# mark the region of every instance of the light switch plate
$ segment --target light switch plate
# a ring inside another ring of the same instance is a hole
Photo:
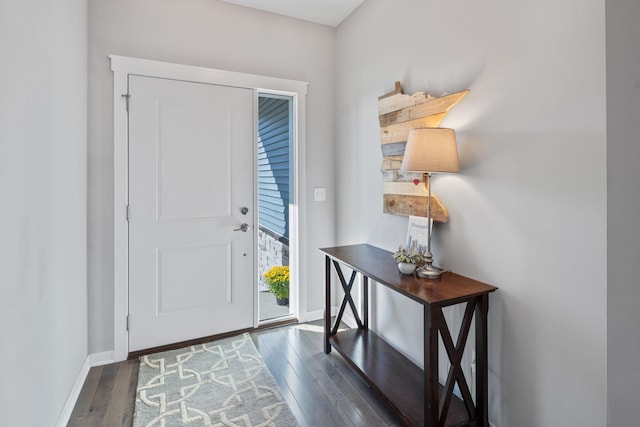
[[[326,199],[326,188],[314,188],[314,201],[325,201]]]

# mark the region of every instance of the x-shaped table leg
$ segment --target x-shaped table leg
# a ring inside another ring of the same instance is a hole
[[[347,304],[348,303],[353,313],[359,329],[363,329],[363,325],[360,319],[351,295],[351,290],[353,286],[357,272],[353,270],[348,285],[338,262],[334,260],[333,262],[342,287],[345,293],[342,303],[333,328],[331,332],[332,336],[336,334],[338,329]]]
[[[466,308],[456,345],[455,347],[450,332],[441,310],[438,310],[438,320],[440,333],[451,364],[446,382],[444,386],[443,397],[439,410],[440,416],[440,425],[444,425],[452,398],[455,384],[457,381],[469,417],[473,418],[475,414],[475,406],[463,371],[461,365],[462,358],[471,325],[476,302],[475,299],[468,302]]]

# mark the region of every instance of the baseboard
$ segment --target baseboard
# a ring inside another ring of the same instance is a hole
[[[324,309],[319,309],[321,310],[316,310],[307,312],[300,317],[299,321],[302,323],[310,322],[323,319],[324,317]],[[338,309],[335,305],[331,309],[331,314],[333,318],[337,315]],[[355,325],[355,319],[353,323]]]
[[[324,310],[316,310],[305,313],[299,320],[302,323],[309,322],[322,319],[324,318]],[[347,325],[352,328],[356,327],[357,323],[353,314],[346,310],[345,311],[342,320]],[[338,308],[334,306],[331,310],[332,317],[337,316]]]
[[[95,367],[110,364],[115,362],[114,357],[114,351],[106,351],[99,353],[94,353],[89,355],[89,362],[91,367]]]
[[[90,363],[88,355],[82,366],[74,384],[67,398],[56,423],[56,427],[63,427],[67,426],[74,408],[90,369]]]
[[[321,309],[320,310],[316,310],[307,312],[303,314],[299,320],[302,323],[310,322],[322,319],[324,318],[324,311],[325,310]]]

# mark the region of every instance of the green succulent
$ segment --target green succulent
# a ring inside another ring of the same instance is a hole
[[[410,252],[404,247],[400,247],[399,250],[392,255],[394,259],[395,259],[397,263],[407,263],[416,264],[423,261],[423,256],[419,253],[414,251]]]

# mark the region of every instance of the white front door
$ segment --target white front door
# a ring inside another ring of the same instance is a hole
[[[129,352],[250,327],[254,325],[254,165],[255,97],[254,90],[208,84],[129,75]],[[248,225],[247,231],[238,230],[243,223]]]

